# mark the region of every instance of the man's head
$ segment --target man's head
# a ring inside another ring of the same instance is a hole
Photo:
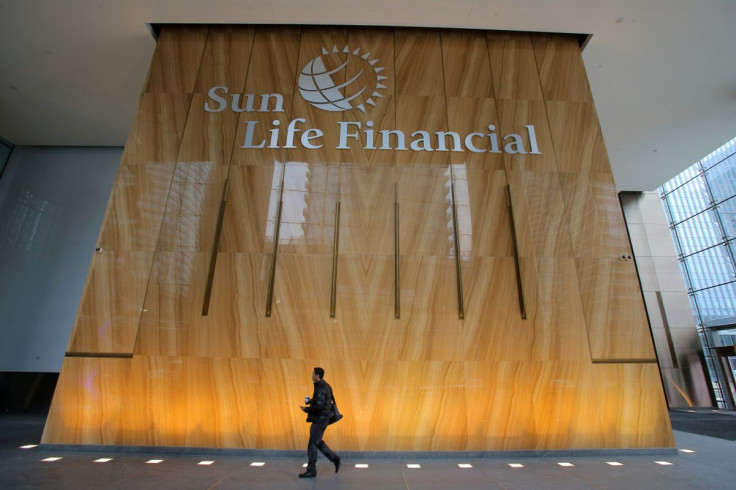
[[[324,369],[320,367],[315,367],[312,374],[312,378],[314,382],[321,380],[324,378]]]

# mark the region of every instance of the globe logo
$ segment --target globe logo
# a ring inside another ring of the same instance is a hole
[[[347,45],[341,52],[335,45],[331,53],[323,47],[321,55],[308,62],[301,72],[298,81],[299,90],[303,98],[317,108],[327,111],[336,112],[349,110],[355,108],[365,113],[366,105],[375,106],[374,98],[382,98],[380,90],[388,88],[380,82],[389,78],[378,74],[385,68],[375,66],[380,60],[371,58],[371,53],[360,54],[360,48],[351,52]]]

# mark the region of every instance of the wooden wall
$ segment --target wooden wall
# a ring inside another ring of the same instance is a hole
[[[393,29],[199,26],[163,28],[132,126],[98,242],[104,253],[95,254],[44,434],[43,443],[304,449],[309,434],[298,406],[311,391],[310,373],[315,365],[323,366],[346,418],[327,432],[327,440],[337,450],[509,450],[672,447],[674,443],[634,264],[618,258],[631,252],[578,43],[573,36],[467,31]],[[338,121],[370,121],[379,129],[485,132],[491,123],[499,134],[520,133],[529,149],[525,125],[534,125],[540,154],[336,149]],[[328,112],[313,107],[298,94],[297,77],[305,64],[326,49],[347,46],[378,59],[384,86],[367,111]],[[278,119],[282,129],[298,116],[325,132],[323,148],[242,148],[247,120],[266,130]],[[202,109],[212,86],[227,86],[232,93],[283,93],[284,112],[207,112]],[[527,319],[521,319],[506,189],[510,185]],[[208,314],[202,310],[225,180],[227,189]],[[336,202],[340,202],[335,318],[330,317]],[[398,202],[400,319],[395,318],[395,208]],[[271,317],[265,315],[277,223],[279,232]],[[455,225],[458,235],[464,319],[459,318]],[[458,220],[453,222],[451,188]],[[279,196],[284,208],[277,222]]]

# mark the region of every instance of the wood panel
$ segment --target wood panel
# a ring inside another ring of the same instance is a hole
[[[495,100],[490,98],[448,97],[447,102],[448,126],[453,131],[459,134],[461,138],[465,138],[472,133],[480,133],[476,136],[472,136],[470,140],[475,148],[484,152],[463,151],[459,152],[450,152],[450,162],[454,164],[464,164],[468,169],[499,170],[504,169],[504,158],[502,153],[492,151],[489,125],[498,131],[499,125]]]
[[[195,92],[206,93],[213,87],[221,86],[228,87],[231,93],[241,93],[244,89],[247,71],[248,70],[255,32],[255,28],[250,27],[224,26],[211,26],[208,31],[208,35],[201,62],[199,66],[197,80],[194,88]]]
[[[573,37],[392,28],[207,26],[164,30],[131,131],[99,240],[105,252],[94,257],[69,349],[77,352],[133,356],[126,359],[66,357],[43,438],[48,443],[282,449],[304,449],[309,429],[297,407],[312,388],[309,376],[314,366],[324,366],[346,419],[328,432],[329,443],[339,451],[520,450],[672,447],[674,443],[633,264],[616,260],[628,242],[578,47]],[[333,84],[356,79],[332,95],[346,99],[364,89],[345,111],[326,111],[305,101],[299,89],[299,73],[317,56],[337,71],[329,76]],[[207,316],[202,310],[224,181],[229,185]],[[526,318],[520,312],[505,185],[511,188]],[[482,151],[440,151],[435,132],[454,132]],[[212,86],[228,87],[228,105],[219,112],[204,111]],[[381,151],[381,131],[403,130],[407,149],[395,149],[397,136]],[[330,318],[335,231],[338,237],[335,318]],[[323,130],[319,149],[308,149],[300,137],[310,128]],[[400,257],[395,257],[394,203],[400,204]],[[271,267],[276,264],[271,317],[265,317]],[[282,104],[259,111],[263,94],[281,94]],[[338,149],[340,123],[350,124],[349,149]],[[285,148],[287,127],[298,117],[293,148]],[[426,131],[432,147],[419,151],[416,131]],[[341,225],[335,230],[335,203],[341,202]],[[400,318],[394,315],[397,269]],[[459,319],[459,284],[463,290],[464,319]],[[240,95],[238,112],[232,110],[230,95]],[[526,127],[534,125],[537,153]],[[247,127],[252,128],[251,148],[245,148]],[[280,198],[285,202],[279,224],[276,216]],[[252,400],[270,400],[267,412]],[[277,226],[280,233],[277,256],[273,256]],[[490,152],[495,134],[500,152]],[[253,107],[242,105],[252,93]]]
[[[594,106],[589,103],[547,101],[547,110],[550,128],[559,171],[564,172],[611,173],[610,166]]]
[[[565,101],[592,102],[592,97],[579,46],[576,38],[571,35],[532,34],[531,38],[534,48],[534,53],[538,68],[542,91],[546,101]]]
[[[529,33],[502,32],[490,32],[487,34],[488,50],[496,99],[509,100],[543,100],[534,50]]]
[[[393,255],[395,239],[394,234],[395,217],[394,204],[397,200],[396,191],[396,178],[394,168],[379,166],[371,168],[343,165],[340,170],[340,181],[341,223],[339,235],[339,250],[341,255],[369,254],[374,255]]]
[[[553,172],[558,170],[552,137],[549,127],[547,112],[543,102],[531,100],[496,100],[500,124],[496,127],[496,131],[499,149],[505,152],[503,156],[507,170],[519,170]],[[532,150],[527,125],[533,126],[540,154],[529,154]],[[517,145],[513,137],[506,137],[511,134],[518,134],[521,138],[521,146]],[[513,153],[506,151],[507,145]]]
[[[396,95],[427,96],[443,96],[445,92],[442,62],[442,53],[440,32],[436,30],[397,30],[394,35],[395,50],[396,88]],[[421,59],[421,63],[416,62]]]
[[[601,361],[610,360],[629,361],[656,360],[652,345],[651,334],[642,302],[641,290],[638,284],[635,267],[632,262],[609,259],[578,258],[576,262],[580,284],[581,295],[585,314],[592,359]]]
[[[618,257],[631,254],[627,231],[611,174],[583,174],[571,173],[559,173],[569,224],[575,257]]]
[[[105,250],[102,254],[95,254],[88,278],[85,293],[80,306],[72,335],[66,351],[74,353],[132,354],[143,305],[146,288],[150,274],[153,252],[140,252],[136,251],[120,252]]]
[[[521,256],[547,257],[552,256],[572,256],[572,249],[562,193],[558,174],[551,172],[529,172],[511,171],[507,173],[511,190],[519,250]]]
[[[141,97],[136,115],[127,139],[122,158],[122,164],[129,165],[145,165],[153,162],[174,164],[176,161],[186,122],[191,99],[191,95],[185,94],[163,94],[143,93]]]
[[[263,166],[233,166],[230,171],[227,202],[224,218],[219,251],[226,252],[251,252],[270,253],[273,248],[277,208],[280,196],[281,176],[284,166]]]
[[[166,93],[193,93],[209,30],[209,26],[164,26],[160,33],[148,77],[145,92]]]
[[[346,361],[329,361],[322,363],[346,417],[326,434],[331,445],[342,450],[366,450],[375,446],[391,450],[515,450],[670,447],[674,444],[667,414],[655,365],[595,365],[574,361],[428,362],[377,361],[369,364]],[[77,444],[156,445],[166,446],[247,448],[261,446],[283,449],[303,448],[308,438],[308,428],[297,406],[311,387],[306,375],[319,360],[303,360],[174,358],[149,356],[131,359],[65,359],[54,405],[66,409],[52,411],[41,442],[67,440]],[[282,400],[264,415],[259,404],[251,402],[262,394],[265,385],[275,399]],[[385,396],[365,396],[370,393],[391,394],[398,404],[387,404]],[[150,400],[145,404],[128,403],[145,392]]]
[[[494,93],[491,75],[490,64],[485,36],[482,32],[462,31],[441,31],[442,56],[446,97],[463,97],[492,98]]]
[[[105,250],[128,251],[155,251],[159,230],[175,168],[173,164],[152,162],[147,164],[137,165],[120,165],[98,241],[99,246]]]

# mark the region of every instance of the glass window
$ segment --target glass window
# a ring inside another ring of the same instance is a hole
[[[699,164],[696,163],[675,177],[664,185],[663,187],[666,193],[670,192],[674,189],[678,187],[697,176],[699,172]]]
[[[736,138],[734,138],[701,160],[703,167],[707,169],[716,165],[729,156],[736,152]]]
[[[736,238],[736,197],[733,197],[720,204],[717,208],[717,212],[721,220],[727,239],[732,239]]]
[[[730,252],[725,245],[719,245],[685,258],[684,263],[688,270],[692,289],[697,290],[725,283],[734,280],[734,272],[730,257]]]
[[[678,224],[675,228],[675,232],[679,241],[680,251],[683,255],[689,255],[717,244],[721,242],[723,237],[718,224],[718,217],[713,209],[709,209],[704,212],[688,219]]]
[[[736,316],[736,302],[733,301],[736,296],[736,283],[732,282],[721,286],[701,291],[695,293],[695,297],[698,304],[702,321],[706,325],[710,323],[723,318]]]
[[[713,198],[716,204],[733,196],[736,195],[736,155],[732,155],[720,163],[708,170],[705,174],[707,181],[713,195]]]
[[[667,196],[672,222],[676,224],[702,211],[711,205],[707,190],[705,186],[706,182],[701,175],[686,183],[673,191]]]

